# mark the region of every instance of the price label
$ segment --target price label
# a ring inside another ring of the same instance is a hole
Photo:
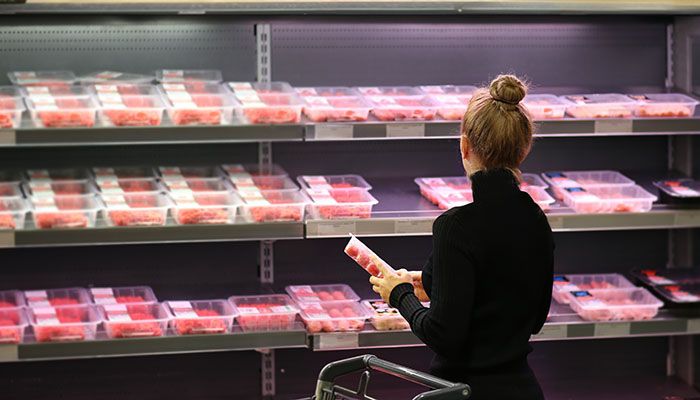
[[[329,334],[321,334],[317,336],[318,340],[318,349],[334,349],[355,348],[359,347],[359,333],[331,333]]]
[[[633,132],[633,121],[630,119],[603,119],[599,120],[596,120],[594,124],[594,133],[629,133]]]
[[[340,235],[345,236],[349,233],[356,233],[356,223],[353,221],[345,221],[327,222],[325,221],[318,224],[318,235],[323,236],[335,236]]]
[[[631,326],[631,322],[619,322],[615,323],[599,323],[595,325],[594,332],[594,337],[612,337],[627,336],[630,334]]]
[[[0,344],[0,362],[5,362],[18,361],[18,346],[13,344]]]
[[[550,226],[553,229],[563,229],[564,227],[564,218],[561,216],[549,216],[548,218]]]
[[[687,332],[690,333],[700,333],[700,319],[689,319],[687,323]]]
[[[394,124],[386,124],[386,137],[397,137],[401,138],[406,137],[425,137],[425,124],[421,123],[398,123]]]
[[[12,230],[0,230],[0,248],[13,247],[15,246],[15,232]]]
[[[316,124],[315,127],[315,139],[319,140],[338,139],[349,139],[353,138],[353,134],[354,130],[352,124]]]
[[[418,220],[397,220],[395,223],[395,233],[400,234],[422,234],[420,233],[430,234],[432,231],[432,220],[416,219]]]
[[[15,130],[11,129],[0,129],[0,145],[12,145],[16,144],[16,134]]]
[[[546,324],[538,334],[533,335],[533,339],[539,340],[556,339],[562,339],[567,338],[568,330],[566,325],[560,324],[556,324],[552,325]]]
[[[695,227],[700,226],[700,212],[694,211],[679,211],[675,214],[674,221],[674,226],[686,226]]]

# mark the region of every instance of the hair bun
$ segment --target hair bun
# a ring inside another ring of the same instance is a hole
[[[489,93],[494,100],[513,105],[517,105],[527,95],[527,86],[520,79],[513,75],[500,75],[491,82],[489,89]]]

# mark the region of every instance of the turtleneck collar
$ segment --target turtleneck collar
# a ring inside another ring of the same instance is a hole
[[[511,170],[503,168],[495,169],[476,172],[470,176],[472,186],[474,202],[490,201],[519,192],[519,181]]]

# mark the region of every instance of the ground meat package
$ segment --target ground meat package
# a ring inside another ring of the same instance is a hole
[[[377,255],[368,247],[353,235],[351,235],[351,238],[344,250],[347,255],[351,258],[359,265],[369,273],[374,276],[380,276],[381,272],[377,266],[382,265],[390,271],[394,271],[394,269]]]

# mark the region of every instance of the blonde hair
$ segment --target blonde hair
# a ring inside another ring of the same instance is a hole
[[[471,150],[481,162],[484,169],[506,168],[512,170],[519,176],[519,167],[529,153],[532,145],[533,131],[533,126],[531,118],[524,106],[520,103],[527,93],[527,85],[515,76],[511,75],[500,75],[490,83],[489,89],[482,88],[476,91],[471,99],[467,110],[463,118],[461,131],[463,136],[467,139]]]

